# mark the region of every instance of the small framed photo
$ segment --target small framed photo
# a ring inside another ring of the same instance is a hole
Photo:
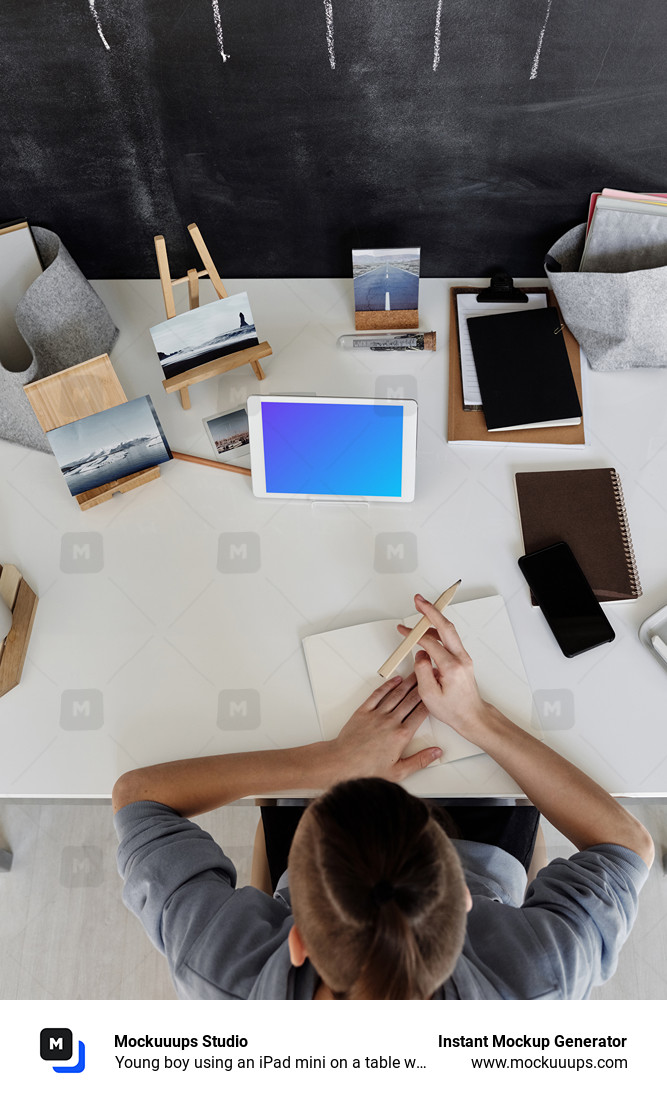
[[[352,251],[355,312],[356,329],[369,329],[406,327],[417,327],[420,265],[420,248],[386,248],[382,249],[356,249]]]
[[[219,460],[247,468],[250,468],[250,453],[248,415],[244,405],[233,410],[216,414],[203,420],[204,427],[212,445],[215,455]]]

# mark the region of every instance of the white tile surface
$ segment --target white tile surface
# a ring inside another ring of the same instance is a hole
[[[214,743],[221,751],[308,741],[320,736],[299,641],[306,634],[370,619],[410,615],[415,590],[435,595],[462,574],[461,600],[499,592],[504,596],[532,690],[572,693],[575,724],[547,731],[547,738],[615,793],[652,795],[667,792],[667,750],[664,746],[665,675],[635,638],[640,621],[666,601],[667,502],[662,492],[667,416],[664,412],[667,375],[660,371],[588,375],[590,447],[574,456],[540,448],[450,447],[445,443],[447,280],[421,280],[420,327],[437,330],[438,350],[433,354],[381,356],[337,350],[335,337],[354,328],[350,280],[229,280],[227,291],[248,290],[260,338],[269,340],[275,352],[265,361],[267,380],[258,384],[249,366],[193,387],[191,411],[184,412],[176,395],[166,395],[148,329],[164,316],[159,280],[96,283],[122,333],[111,357],[129,398],[150,392],[172,447],[211,457],[201,417],[242,404],[251,392],[312,392],[373,397],[382,378],[414,384],[420,404],[417,495],[414,505],[345,506],[256,500],[247,478],[176,461],[163,466],[159,480],[86,512],[77,510],[53,459],[0,441],[0,560],[18,562],[41,598],[22,684],[0,702],[0,797],[107,797],[117,774],[133,762],[187,755]],[[515,560],[522,550],[512,484],[514,470],[580,464],[616,466],[621,474],[645,595],[639,602],[609,607],[616,643],[567,662],[556,647],[539,612],[532,608]],[[517,788],[492,762],[475,760],[430,771],[440,788],[429,793],[494,794],[513,792]],[[415,538],[416,558],[402,571],[386,574],[375,566],[376,537],[404,532]],[[229,728],[220,719],[221,692],[258,691],[260,722]],[[231,571],[220,560],[221,539],[253,537],[260,556],[250,571]],[[85,547],[88,536],[96,539],[102,558],[89,570],[84,556],[62,568],[68,538]],[[77,691],[101,693],[103,713],[86,724],[86,702],[73,697]],[[202,301],[214,300],[211,287],[203,283]]]

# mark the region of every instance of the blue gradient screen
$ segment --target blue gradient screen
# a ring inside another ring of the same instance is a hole
[[[267,402],[261,405],[266,485],[267,492],[311,495],[400,497],[402,488],[403,405],[282,403]]]

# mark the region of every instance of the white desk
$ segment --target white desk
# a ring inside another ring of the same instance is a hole
[[[308,633],[411,612],[414,591],[434,596],[456,577],[463,576],[460,599],[500,592],[506,601],[533,691],[542,692],[548,741],[616,794],[667,793],[667,674],[644,649],[636,634],[642,620],[667,601],[667,371],[635,371],[606,375],[586,372],[589,447],[583,450],[496,446],[449,446],[445,443],[447,280],[421,280],[420,327],[438,331],[437,353],[357,356],[335,349],[337,335],[354,330],[351,280],[226,280],[227,291],[248,290],[259,335],[275,349],[260,385],[248,366],[191,389],[192,410],[183,412],[177,395],[166,396],[148,328],[164,318],[159,281],[95,283],[122,333],[110,356],[129,398],[150,392],[172,448],[211,458],[201,419],[244,403],[251,392],[309,392],[349,396],[398,395],[418,397],[420,408],[416,501],[411,505],[340,505],[256,500],[248,478],[177,461],[163,466],[161,479],[82,514],[72,500],[53,457],[0,442],[0,561],[17,563],[41,598],[22,684],[0,701],[0,795],[7,797],[108,797],[115,778],[127,768],[185,756],[304,743],[320,736],[299,639]],[[512,482],[515,469],[614,465],[621,476],[645,596],[635,603],[606,605],[617,641],[571,660],[562,657],[539,611],[533,609],[516,563],[522,548]],[[469,795],[514,794],[515,786],[488,756],[421,772],[409,785],[419,793]],[[375,568],[376,549],[385,535],[397,543],[404,533],[407,571],[381,572]],[[246,559],[229,550],[230,544],[247,546]]]

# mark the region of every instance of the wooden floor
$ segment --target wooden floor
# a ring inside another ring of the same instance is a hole
[[[8,874],[0,873],[0,999],[171,999],[175,997],[162,956],[151,946],[138,921],[125,910],[121,898],[121,883],[115,867],[116,840],[110,806],[101,802],[67,804],[60,801],[47,803],[25,802],[0,804],[0,845],[13,851],[13,867]],[[656,842],[657,858],[641,897],[639,917],[622,954],[616,976],[593,996],[597,999],[663,999],[667,997],[667,879],[662,868],[662,852],[667,849],[667,803],[653,799],[625,803],[648,827]],[[248,882],[258,809],[246,805],[226,807],[198,819],[220,841],[238,868],[240,885]],[[574,849],[549,825],[545,826],[548,857],[568,856]]]

